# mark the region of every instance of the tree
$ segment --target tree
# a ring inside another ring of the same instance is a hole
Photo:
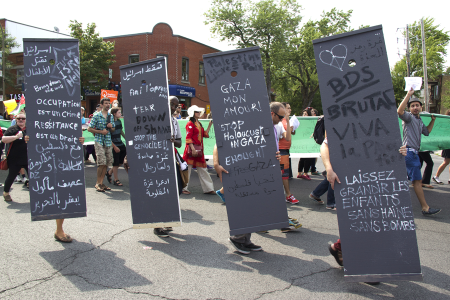
[[[283,67],[278,70],[275,90],[280,96],[280,101],[285,101],[290,103],[294,113],[299,115],[303,109],[312,105],[320,111],[321,109],[321,103],[316,65],[313,46],[313,40],[350,31],[354,30],[349,26],[352,10],[345,12],[334,8],[327,12],[323,12],[320,20],[316,21],[310,20],[303,25],[298,35],[289,41],[289,51],[285,52]]]
[[[210,9],[205,13],[206,19],[205,24],[212,24],[211,32],[215,35],[219,36],[221,41],[227,40],[232,45],[242,48],[254,46],[259,46],[262,54],[263,65],[265,70],[267,92],[270,100],[272,82],[272,69],[278,69],[279,56],[287,46],[287,42],[291,37],[296,35],[298,31],[301,18],[300,14],[301,6],[297,4],[295,0],[282,0],[278,1],[270,0],[264,0],[254,3],[249,0],[213,0]]]
[[[114,62],[115,55],[112,54],[114,50],[114,42],[104,42],[102,38],[95,31],[96,27],[95,23],[88,24],[84,31],[81,23],[71,20],[71,24],[69,25],[71,32],[71,36],[79,40],[80,68],[80,78],[82,90],[88,87],[92,91],[99,91],[103,88],[107,87],[108,79],[108,74],[109,68]]]
[[[443,74],[446,70],[444,65],[445,61],[445,57],[447,53],[446,49],[450,40],[449,32],[439,28],[440,25],[434,25],[434,18],[425,18],[424,21],[425,41],[426,51],[428,80],[433,81],[438,79],[439,75]],[[421,34],[421,21],[416,21],[411,25],[410,34],[410,76],[419,77],[423,77],[423,62]],[[395,95],[397,102],[401,101],[407,93],[404,91],[405,85],[404,77],[407,77],[406,56],[399,60],[395,65],[391,71],[391,75],[393,83]],[[404,34],[406,39],[406,31]]]
[[[5,32],[5,39],[4,43],[5,47],[4,55],[3,59],[5,59],[5,70],[3,70],[3,76],[5,76],[5,88],[10,87],[14,87],[16,84],[16,75],[11,71],[14,66],[14,64],[9,58],[10,53],[11,55],[11,49],[12,49],[19,46],[19,44],[15,41],[15,37],[13,37],[9,34],[8,34],[4,28]],[[0,33],[0,47],[2,44],[2,37]],[[2,84],[3,84],[1,79],[0,82],[0,87],[4,88],[3,87]],[[1,65],[0,63],[0,67],[1,69]]]

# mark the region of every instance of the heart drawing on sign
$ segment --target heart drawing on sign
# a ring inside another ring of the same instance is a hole
[[[321,51],[319,56],[321,61],[325,64],[326,64],[339,69],[339,70],[343,71],[342,67],[345,61],[347,54],[347,50],[346,46],[342,44],[338,44],[331,48],[331,50],[325,50]]]

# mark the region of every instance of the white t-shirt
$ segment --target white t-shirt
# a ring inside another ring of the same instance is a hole
[[[283,133],[287,132],[286,131],[284,128],[283,124],[284,123],[280,122],[278,124],[274,126],[277,132],[278,139],[281,140],[283,137]]]
[[[172,116],[173,130],[173,134],[175,137],[175,139],[181,139],[182,137],[181,138],[181,133],[179,125],[178,120]]]

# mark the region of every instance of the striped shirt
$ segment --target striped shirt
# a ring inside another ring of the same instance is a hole
[[[429,133],[427,128],[420,117],[415,117],[412,113],[408,112],[404,112],[404,114],[398,116],[402,120],[403,134],[403,140],[402,144],[419,151],[420,147],[421,139],[421,133],[428,137]]]

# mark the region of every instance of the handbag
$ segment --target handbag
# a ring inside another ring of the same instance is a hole
[[[175,147],[174,148],[177,161],[178,170],[180,174],[180,176],[182,180],[182,189],[183,189],[188,185],[189,179],[189,175],[188,171],[187,164],[180,155]]]
[[[0,166],[0,170],[8,170],[9,166],[8,168],[7,158],[11,149],[12,146],[12,142],[10,146],[9,145],[8,153],[2,161],[1,159]]]
[[[195,147],[194,148],[197,152],[197,157],[202,156],[203,146],[201,145],[191,144]],[[192,156],[192,150],[190,146],[188,148],[188,155]]]

